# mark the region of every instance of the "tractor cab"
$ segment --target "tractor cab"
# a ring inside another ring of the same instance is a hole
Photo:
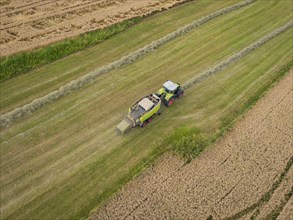
[[[163,84],[163,87],[166,93],[170,93],[172,94],[176,93],[176,92],[180,86],[181,85],[172,82],[172,81],[169,80]]]
[[[166,106],[168,107],[174,103],[175,98],[179,98],[183,96],[184,92],[182,88],[181,88],[179,83],[175,83],[169,80],[164,83],[162,88],[161,89],[157,91],[156,95],[161,98],[161,99]]]

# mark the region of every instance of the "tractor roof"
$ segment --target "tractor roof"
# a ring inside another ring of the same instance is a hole
[[[154,105],[154,103],[150,100],[148,98],[144,98],[137,104],[140,106],[146,111],[150,110]]]
[[[173,82],[169,80],[167,81],[162,85],[170,91],[174,91],[176,88],[177,90],[178,84],[173,83]]]

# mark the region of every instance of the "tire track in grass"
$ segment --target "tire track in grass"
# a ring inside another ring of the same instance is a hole
[[[88,84],[93,82],[97,77],[101,75],[109,72],[120,67],[134,62],[146,54],[152,52],[156,49],[169,42],[181,36],[186,34],[213,19],[248,5],[256,1],[257,0],[246,0],[246,1],[233,5],[217,11],[213,13],[184,26],[149,44],[109,64],[101,67],[85,75],[74,80],[54,91],[40,98],[38,98],[27,104],[19,108],[17,108],[5,114],[0,117],[0,127],[7,127],[11,125],[15,120],[31,114],[39,109],[44,106]]]

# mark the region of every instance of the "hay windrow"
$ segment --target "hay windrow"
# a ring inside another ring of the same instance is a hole
[[[225,68],[232,64],[236,62],[249,53],[253,51],[261,46],[270,40],[287,30],[293,26],[293,21],[288,22],[288,23],[274,31],[252,44],[245,48],[240,51],[224,61],[223,61],[210,69],[207,70],[202,73],[198,76],[196,76],[183,84],[183,88],[187,89],[193,85],[197,84],[203,81],[209,77],[218,73]]]

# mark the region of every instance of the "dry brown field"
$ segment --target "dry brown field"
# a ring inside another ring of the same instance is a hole
[[[166,154],[157,160],[154,165],[123,188],[119,193],[92,215],[90,219],[200,219],[249,219],[253,217],[257,219],[271,219],[275,216],[279,219],[292,219],[293,213],[292,201],[293,173],[292,163],[293,153],[292,138],[293,126],[292,122],[293,118],[293,71],[292,71],[269,92],[241,119],[235,125],[233,129],[213,146],[208,149],[201,155],[190,163],[186,163],[176,155]]]
[[[0,46],[1,56],[11,55],[21,51],[30,50],[54,42],[108,26],[134,17],[147,15],[154,12],[169,8],[186,0],[95,0],[6,0],[0,0]]]

